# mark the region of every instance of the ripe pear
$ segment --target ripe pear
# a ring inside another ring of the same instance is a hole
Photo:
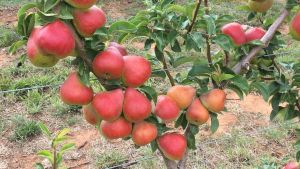
[[[114,49],[108,49],[104,51],[99,53],[94,59],[92,64],[93,70],[96,76],[106,79],[110,80],[114,79],[118,79],[122,76],[124,69],[124,61],[122,56],[119,51],[118,51]]]
[[[148,117],[150,116],[152,108],[151,107],[151,103],[146,96],[141,93],[135,89],[133,88],[128,88],[125,90],[125,94],[123,108],[123,112],[126,119],[131,122],[138,122],[142,121]]]
[[[300,41],[300,12],[298,12],[294,17],[291,22],[289,27],[291,36],[296,40]]]
[[[273,4],[273,0],[249,0],[248,3],[248,5],[250,9],[251,10],[255,12],[258,12],[263,13],[270,9],[271,8]]]
[[[59,59],[54,56],[50,55],[46,55],[41,52],[38,47],[36,43],[36,40],[37,36],[41,29],[40,27],[36,27],[38,28],[34,28],[28,40],[27,45],[27,54],[28,58],[33,65],[39,67],[51,67],[55,65],[59,60]]]
[[[125,84],[129,87],[138,87],[142,85],[150,78],[151,74],[151,65],[149,61],[144,58],[140,56],[128,55],[129,56],[124,56],[124,66],[123,79]]]
[[[122,112],[122,111],[124,96],[122,89],[115,89],[117,90],[108,91],[99,93],[95,95],[93,99],[92,104],[98,114],[101,118],[102,119],[106,121],[113,121],[119,118]]]
[[[105,121],[103,120],[100,125],[100,130],[102,135],[107,139],[113,139],[124,138],[130,136],[132,129],[132,123],[128,122],[127,120],[122,117],[120,117],[120,118],[112,122]]]
[[[207,122],[209,118],[209,113],[207,109],[202,105],[201,101],[197,98],[198,99],[194,99],[193,103],[190,105],[186,113],[186,117],[189,122],[189,123],[197,125],[201,125]]]
[[[87,104],[89,105],[84,105],[82,108],[82,112],[84,117],[87,122],[93,125],[96,125],[99,121],[100,123],[101,119],[98,115],[94,108],[93,108],[92,104]]]
[[[84,9],[89,8],[96,4],[97,2],[97,0],[65,0],[65,2],[66,2],[70,5],[76,8]]]
[[[226,95],[224,91],[220,89],[213,89],[208,92],[201,95],[200,98],[201,102],[209,111],[214,112],[216,113],[224,110],[226,98]]]
[[[158,97],[154,113],[155,113],[155,115],[159,117],[159,118],[165,122],[169,122],[173,121],[177,119],[180,113],[180,109],[176,102],[170,97],[166,95],[160,95]]]
[[[97,7],[98,6],[92,6],[91,8],[84,10],[79,9],[75,9],[73,13],[73,18],[74,16],[73,22],[79,34],[83,36],[84,37],[91,37],[96,31],[98,29],[104,26],[106,22],[106,18],[105,14],[102,9]]]
[[[143,121],[143,122],[136,123],[133,128],[132,135],[131,133],[132,137],[134,143],[139,146],[143,146],[148,144],[152,142],[157,136],[158,133],[157,128],[154,124],[147,122]]]
[[[74,72],[70,74],[67,79],[62,85],[60,88],[60,96],[63,102],[70,105],[86,105],[90,103],[92,101],[93,97],[93,92],[92,88],[87,86],[81,82],[76,72]]]
[[[159,148],[163,153],[163,155],[167,158],[171,160],[181,160],[183,157],[186,151],[187,147],[187,141],[184,135],[183,135],[176,133],[168,133],[161,136],[157,139],[157,141]]]
[[[196,95],[196,89],[194,87],[186,85],[177,85],[172,87],[168,90],[167,95],[168,96],[174,100],[180,108],[181,109],[186,109],[192,102]]]
[[[128,54],[124,46],[121,45],[116,42],[110,42],[109,47],[113,47],[117,49],[118,49],[118,51],[123,55],[121,56],[126,56]]]
[[[235,45],[238,46],[240,46],[246,43],[246,36],[243,28],[241,24],[234,22],[233,23],[229,23],[223,26],[221,30],[223,34],[224,34],[230,37]]]
[[[257,27],[253,27],[253,28],[248,29],[245,33],[247,41],[248,42],[255,40],[259,40],[265,35],[266,31],[262,28]]]
[[[75,39],[73,33],[69,27],[63,22],[61,20],[57,20],[55,21],[50,23],[44,26],[39,32],[36,40],[38,47],[42,53],[46,54],[47,55],[52,55],[60,59],[72,55],[73,52],[75,48]]]

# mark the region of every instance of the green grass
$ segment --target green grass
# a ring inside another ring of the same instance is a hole
[[[109,150],[111,151],[105,153],[105,154],[98,155],[96,158],[96,164],[98,168],[105,168],[117,165],[123,162],[125,158],[126,160],[127,158],[127,157],[119,152],[115,150],[111,149],[113,150]]]
[[[19,40],[20,40],[21,37],[16,32],[13,28],[8,27],[4,26],[0,26],[0,33],[1,31],[0,38],[0,48],[8,47],[15,42]]]
[[[0,9],[4,7],[13,7],[22,5],[29,2],[33,2],[36,0],[0,0],[0,7],[1,5]]]
[[[43,94],[42,94],[37,90],[30,90],[32,91],[28,91],[27,96],[24,97],[24,101],[27,109],[27,112],[31,113],[29,114],[34,114],[38,113],[42,109],[43,103]]]
[[[13,118],[12,121],[15,127],[13,131],[13,135],[11,137],[12,140],[15,141],[21,141],[26,140],[31,137],[38,135],[42,132],[41,131],[39,127],[38,122],[37,122],[33,120],[26,119],[25,117],[18,115]]]

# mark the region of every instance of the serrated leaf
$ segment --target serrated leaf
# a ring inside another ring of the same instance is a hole
[[[198,57],[178,57],[180,58],[176,58],[174,61],[173,67],[175,68],[182,65],[186,63],[194,62],[198,60],[200,58]]]
[[[59,18],[66,20],[70,20],[74,18],[72,13],[73,13],[72,9],[73,10],[71,6],[65,4],[60,6],[61,10],[60,8]]]
[[[210,35],[212,35],[216,33],[216,27],[215,22],[213,17],[209,15],[204,15],[203,17],[206,23],[207,34],[208,33]]]
[[[237,74],[237,76],[230,80],[232,84],[240,88],[243,92],[244,93],[246,93],[246,95],[249,91],[250,87],[248,83],[247,79],[242,76],[238,76]]]
[[[192,32],[194,33],[190,33],[186,35],[186,45],[185,45],[187,50],[195,49],[193,50],[200,52],[204,45],[204,41],[201,33],[199,32]]]
[[[44,12],[48,12],[49,11],[57,5],[59,4],[60,0],[46,0],[44,4]]]

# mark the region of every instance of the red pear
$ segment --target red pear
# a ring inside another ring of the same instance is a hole
[[[117,90],[102,92],[95,95],[92,102],[93,106],[98,114],[103,120],[108,121],[113,121],[119,118],[122,112],[122,111],[124,96],[122,89],[115,89]]]
[[[249,29],[245,32],[245,33],[247,41],[248,42],[255,40],[259,40],[264,36],[266,32],[263,28],[254,27]]]
[[[87,122],[93,125],[96,125],[99,121],[100,123],[101,119],[98,115],[94,108],[93,108],[92,104],[87,104],[89,105],[84,105],[82,109],[82,112],[84,117]]]
[[[42,53],[41,52],[38,47],[36,41],[37,36],[42,28],[38,27],[36,28],[34,28],[28,40],[27,45],[27,54],[28,58],[33,65],[39,67],[51,67],[55,65],[58,61],[59,59],[54,56],[50,55],[46,55]]]
[[[224,110],[226,98],[226,94],[223,90],[219,89],[212,89],[212,90],[208,92],[201,95],[200,98],[201,101],[204,106],[209,110],[216,113]]]
[[[89,8],[96,4],[97,2],[97,0],[65,0],[65,2],[66,2],[72,6],[76,8],[79,8],[84,9]]]
[[[158,145],[164,156],[171,160],[181,160],[183,157],[185,153],[187,146],[187,141],[185,137],[185,136],[182,135],[177,133],[168,133],[159,137],[157,141]]]
[[[112,122],[102,121],[100,125],[100,129],[103,136],[108,139],[115,139],[128,137],[131,133],[132,129],[132,124],[122,117]]]
[[[300,169],[300,166],[298,162],[290,162],[284,166],[283,169]]]
[[[209,118],[209,113],[205,107],[202,104],[199,99],[195,98],[193,102],[189,107],[186,113],[186,117],[189,122],[189,123],[197,125],[199,125],[203,124],[207,122]]]
[[[73,52],[75,48],[75,41],[73,33],[67,25],[63,22],[59,20],[57,20],[53,22],[48,24],[42,28],[38,34],[37,39],[36,39],[38,47],[41,51],[43,53],[47,55],[53,55],[57,57],[58,58],[63,58],[71,55]]]
[[[65,82],[64,82],[60,88],[60,96],[63,102],[70,105],[86,105],[90,103],[92,101],[93,97],[93,92],[92,88],[85,86],[80,80],[76,72],[74,72],[70,74]]]
[[[104,26],[106,22],[106,18],[105,14],[102,9],[101,9],[96,6],[94,6],[86,10],[75,9],[73,14],[74,20],[73,18],[73,22],[79,34],[80,34],[84,37],[91,37],[96,31],[98,29]]]
[[[120,53],[124,56],[126,56],[128,54],[125,48],[126,47],[124,47],[121,45],[115,42],[110,42],[109,47],[114,47],[119,50]]]
[[[177,104],[180,108],[181,109],[186,109],[192,102],[196,95],[196,91],[194,87],[186,85],[177,85],[172,87],[168,90],[167,95],[173,99]]]
[[[176,120],[180,113],[180,109],[176,102],[170,97],[165,95],[159,95],[158,98],[155,109],[155,115],[157,116],[165,122],[170,122]]]
[[[151,103],[146,96],[141,93],[135,89],[133,88],[127,88],[125,92],[124,102],[123,107],[123,111],[125,118],[131,122],[138,122],[142,121],[151,115]]]
[[[289,27],[290,31],[290,33],[294,39],[300,41],[300,12],[298,12],[294,17],[291,22]]]
[[[229,36],[233,41],[235,45],[240,46],[246,43],[246,38],[245,33],[241,24],[234,22],[232,23],[230,23],[223,26],[221,30],[222,30],[222,33]]]
[[[108,49],[98,54],[95,58],[92,65],[95,75],[102,78],[111,80],[112,79],[117,79],[121,77],[123,73],[124,67],[124,61],[122,56],[117,50],[113,49]]]
[[[157,133],[157,128],[154,124],[147,122],[140,122],[136,124],[135,124],[131,135],[134,143],[139,146],[143,146],[148,144],[152,142],[157,136],[158,132]]]
[[[143,84],[148,80],[151,75],[151,65],[149,61],[144,58],[140,56],[128,55],[129,56],[124,56],[124,61],[125,63],[124,68],[123,79],[126,85],[130,87],[138,87]]]

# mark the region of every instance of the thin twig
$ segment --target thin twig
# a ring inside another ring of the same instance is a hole
[[[163,65],[163,68],[168,77],[169,80],[172,86],[175,86],[175,81],[169,70],[166,60],[164,54],[162,56],[162,60],[161,61]],[[157,47],[156,45],[155,48],[157,48]],[[157,50],[159,49],[155,49]]]
[[[198,14],[202,1],[203,0],[198,0],[198,2],[195,10],[193,16],[192,22],[188,29],[188,33],[190,33],[192,31],[193,27],[195,24]]]

